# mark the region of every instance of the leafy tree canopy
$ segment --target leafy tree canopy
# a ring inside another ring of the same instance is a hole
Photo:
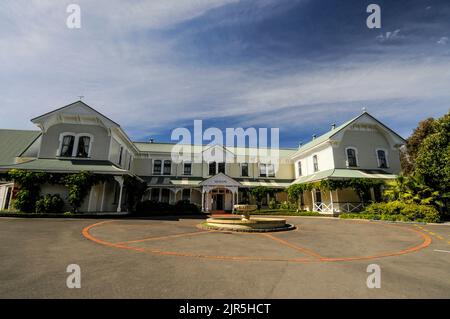
[[[418,125],[414,130],[412,134],[407,140],[406,147],[401,153],[401,163],[403,174],[407,175],[411,174],[414,169],[416,160],[418,153],[420,147],[424,139],[431,135],[435,130],[435,122],[436,122],[434,118],[428,118],[428,119],[421,121]]]

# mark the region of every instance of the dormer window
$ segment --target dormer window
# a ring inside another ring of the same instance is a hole
[[[85,158],[86,158],[89,156],[90,138],[89,136],[80,136],[78,142],[78,146],[77,150],[76,157]]]
[[[60,145],[56,156],[65,157],[71,157],[86,158],[90,157],[91,145],[93,140],[93,136],[89,134],[85,133],[81,133],[77,134],[73,133],[62,133],[60,136]]]
[[[61,150],[59,155],[62,157],[70,157],[72,156],[75,138],[75,136],[71,135],[64,135],[62,141]]]
[[[346,148],[347,166],[348,167],[356,167],[358,166],[357,155],[357,151],[355,148],[350,147]]]
[[[377,156],[378,166],[380,168],[388,168],[388,164],[387,160],[386,151],[382,149],[377,149],[376,152]]]

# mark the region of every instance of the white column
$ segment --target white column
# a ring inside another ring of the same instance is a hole
[[[202,212],[205,211],[205,193],[203,189],[202,192],[201,202],[202,208]]]
[[[234,211],[235,197],[235,192],[232,192],[232,214]]]
[[[103,212],[104,210],[104,204],[105,194],[106,186],[106,182],[103,183],[102,195],[101,200],[101,204],[100,211]]]
[[[123,186],[124,180],[122,176],[114,176],[114,179],[118,182],[120,186],[119,197],[118,201],[117,212],[121,212],[122,210],[122,204]]]
[[[311,211],[314,211],[315,207],[315,199],[314,190],[315,189],[311,190],[312,200],[312,207]]]
[[[339,189],[338,188],[335,192],[335,199],[337,203],[337,210],[340,211],[341,211],[341,205],[339,201],[339,192],[338,194]]]
[[[331,208],[331,212],[334,213],[333,199],[332,190],[330,190],[330,199],[331,203],[330,204]]]
[[[92,201],[94,190],[95,185],[94,185],[92,186],[91,187],[89,196],[88,205],[88,212],[92,212],[93,211],[92,206]]]

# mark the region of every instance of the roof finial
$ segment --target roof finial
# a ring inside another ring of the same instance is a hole
[[[80,101],[83,101],[81,100],[85,97],[82,95],[81,95],[79,96],[78,96]]]
[[[366,111],[366,107],[364,107],[366,106],[362,107],[362,113],[365,113]]]

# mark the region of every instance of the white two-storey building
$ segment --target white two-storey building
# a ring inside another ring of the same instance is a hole
[[[171,203],[186,199],[201,206],[203,211],[231,211],[235,203],[254,202],[248,191],[251,187],[264,186],[279,189],[274,199],[280,202],[287,200],[287,195],[283,190],[293,183],[307,183],[328,179],[366,178],[373,179],[393,179],[400,171],[399,148],[405,143],[404,139],[366,112],[318,137],[313,138],[310,142],[295,149],[280,149],[276,152],[277,164],[252,155],[263,150],[239,147],[233,148],[220,146],[191,145],[191,160],[174,160],[173,151],[176,144],[132,141],[118,124],[81,101],[71,104],[32,119],[39,129],[35,131],[0,130],[0,172],[6,172],[12,169],[58,173],[67,173],[83,171],[113,176],[110,182],[104,182],[93,186],[80,211],[89,212],[117,212],[126,211],[125,202],[126,192],[123,182],[124,175],[134,175],[145,181],[148,187],[143,199]],[[303,209],[328,213],[358,210],[361,200],[352,188],[328,192],[316,190],[302,196]],[[11,181],[3,180],[0,184],[0,210],[9,208],[14,197],[16,185]],[[59,194],[67,198],[67,191],[63,186],[47,184],[40,189],[43,194]],[[216,152],[222,152],[230,161],[204,161],[204,152],[211,152],[211,147]],[[380,191],[373,189],[370,200],[378,200]]]

